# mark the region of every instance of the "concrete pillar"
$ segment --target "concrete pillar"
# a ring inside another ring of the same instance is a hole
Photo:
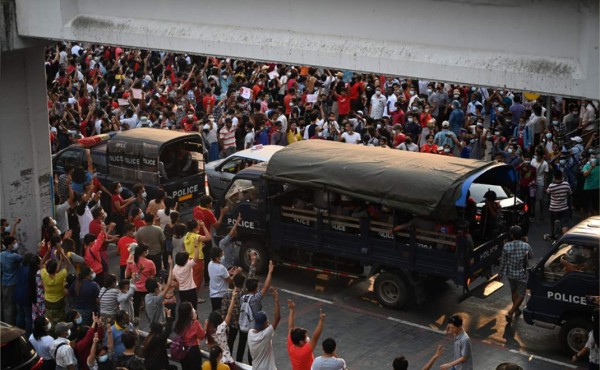
[[[44,50],[42,45],[2,52],[0,58],[0,212],[1,217],[8,219],[11,224],[18,216],[23,220],[18,227],[16,236],[20,244],[29,251],[35,251],[39,242],[42,218],[51,215],[51,184],[52,178],[44,62]]]

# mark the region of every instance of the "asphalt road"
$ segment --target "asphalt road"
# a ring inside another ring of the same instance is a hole
[[[280,298],[282,317],[274,342],[277,366],[280,370],[291,368],[287,355],[286,338],[288,310],[286,304],[286,299],[294,299],[297,310],[296,324],[306,328],[312,333],[317,322],[320,308],[326,313],[325,329],[321,338],[334,337],[338,344],[337,354],[345,359],[350,369],[386,368],[391,370],[391,363],[396,356],[404,355],[414,369],[424,365],[434,352],[437,345],[442,343],[446,352],[433,368],[452,359],[453,338],[444,332],[447,318],[457,313],[463,316],[465,328],[472,340],[474,369],[493,369],[502,362],[515,362],[525,369],[540,370],[587,368],[587,362],[571,363],[569,356],[561,351],[558,341],[558,329],[551,330],[530,326],[520,318],[515,319],[511,325],[507,325],[504,315],[510,307],[510,295],[507,283],[485,299],[476,292],[473,296],[459,303],[458,299],[462,293],[462,288],[448,282],[428,287],[428,297],[425,303],[407,307],[401,311],[384,308],[377,303],[372,288],[373,279],[352,280],[332,277],[325,281],[315,273],[277,266],[274,273],[272,285],[280,291]],[[547,253],[551,243],[542,240],[542,235],[548,231],[549,224],[532,223],[529,238],[534,251],[534,262]],[[210,308],[207,287],[201,296],[208,301],[198,306],[198,312],[201,322],[208,316]],[[271,318],[273,309],[272,301],[269,296],[264,299],[264,308]],[[118,257],[111,257],[111,272],[118,274]],[[140,328],[147,329],[143,313]],[[319,345],[315,351],[315,357],[321,353]]]

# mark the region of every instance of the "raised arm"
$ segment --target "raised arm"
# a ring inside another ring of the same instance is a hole
[[[272,274],[274,267],[273,261],[271,259],[269,262],[268,273],[263,286],[261,290],[261,293],[264,297],[268,291],[270,287],[272,278]]]
[[[318,342],[319,338],[322,333],[324,325],[325,315],[322,310],[320,308],[319,321],[314,331],[310,341],[310,345],[313,350],[314,350]]]
[[[290,299],[288,299],[287,302],[289,310],[288,321],[288,335],[295,326],[295,306],[294,302]]]
[[[271,291],[274,301],[274,317],[272,325],[274,330],[276,329],[281,319],[280,310],[279,298],[278,293],[276,289],[272,288]]]
[[[227,326],[229,326],[235,305],[235,300],[239,292],[238,289],[239,288],[235,288],[232,293],[231,299],[227,312],[226,316],[224,320],[226,322]]]
[[[444,348],[442,345],[438,345],[435,353],[434,354],[427,363],[423,366],[422,370],[430,370],[435,362],[435,361],[441,357],[444,352]]]

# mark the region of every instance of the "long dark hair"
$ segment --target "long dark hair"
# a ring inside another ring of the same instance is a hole
[[[223,322],[223,318],[220,312],[214,311],[209,314],[207,326],[205,329],[206,333],[207,344],[210,346],[216,345],[213,335],[216,331],[217,327]]]
[[[150,327],[150,331],[143,343],[143,354],[145,358],[148,354],[147,350],[148,350],[149,345],[154,337],[160,336],[164,331],[164,327],[162,323],[158,323],[154,322],[156,323],[152,323]]]
[[[148,250],[148,248],[145,244],[141,243],[140,242],[134,252],[134,262],[137,264],[139,261],[140,256]]]
[[[222,350],[219,346],[215,345],[210,350],[209,357],[209,361],[211,366],[211,370],[217,370],[219,356],[221,355],[223,351]]]
[[[189,325],[192,321],[192,312],[193,308],[191,302],[182,302],[178,309],[177,321],[175,323],[174,329],[175,333],[181,335],[183,332]]]
[[[35,339],[38,340],[44,336],[48,335],[46,328],[47,323],[46,322],[46,317],[44,316],[39,316],[34,320],[33,325],[33,330],[32,334]]]
[[[164,212],[166,216],[169,216],[171,212],[171,207],[172,209],[175,205],[175,201],[174,198],[168,196],[164,199],[164,203],[165,207]]]

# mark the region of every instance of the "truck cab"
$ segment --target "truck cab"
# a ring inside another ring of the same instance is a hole
[[[599,296],[599,277],[598,273],[600,234],[600,216],[594,216],[581,222],[567,232],[555,243],[549,251],[530,271],[527,285],[529,292],[526,307],[523,312],[524,320],[529,324],[549,328],[560,326],[559,339],[562,349],[568,353],[576,353],[584,346],[588,338],[588,334],[592,327],[591,317],[594,309],[598,307],[590,300],[589,296]]]

